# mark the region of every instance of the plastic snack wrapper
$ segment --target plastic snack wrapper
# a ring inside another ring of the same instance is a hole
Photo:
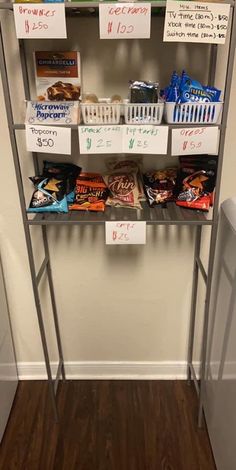
[[[98,211],[100,212],[105,210],[105,204],[108,194],[108,190],[105,184],[101,175],[96,173],[81,173],[79,177],[77,178],[76,183],[75,195],[73,203],[69,205],[69,210],[81,210]]]
[[[68,207],[67,200],[65,192],[65,182],[62,180],[54,178],[46,178],[42,176],[37,176],[35,177],[30,177],[30,179],[33,183],[36,189],[33,194],[28,210],[28,212],[53,212],[64,213],[68,212]]]
[[[159,84],[154,82],[133,80],[131,81],[130,82],[130,102],[133,103],[157,103],[158,101],[158,92]]]
[[[155,170],[148,172],[143,175],[143,179],[144,185],[145,190],[149,204],[152,207],[157,204],[163,204],[169,201],[173,201],[175,198],[176,185],[177,173],[177,168],[170,168],[166,169],[160,170]]]
[[[177,205],[193,209],[208,211],[213,204],[213,200],[217,168],[217,159],[214,157],[208,157],[197,157],[196,159],[189,157],[180,158],[180,163],[181,167],[178,174],[178,179],[179,193],[176,202]]]
[[[127,172],[123,172],[114,172],[107,174],[103,176],[104,181],[108,188],[110,192],[106,204],[110,206],[130,208],[136,209],[140,209],[142,208],[139,201],[139,192],[137,176],[137,171]]]
[[[185,103],[192,102],[219,102],[220,100],[221,91],[214,87],[205,86],[196,80],[192,79],[185,71],[183,71],[181,77],[174,71],[171,78],[170,83],[161,93],[167,102]]]

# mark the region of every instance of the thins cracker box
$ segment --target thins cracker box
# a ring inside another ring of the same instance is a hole
[[[36,84],[37,99],[41,101],[78,101],[81,93],[81,76],[80,53],[75,51],[67,52],[55,52],[57,51],[50,52],[40,51],[34,53],[35,66]]]

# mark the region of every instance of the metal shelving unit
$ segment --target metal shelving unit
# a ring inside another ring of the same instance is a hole
[[[167,204],[166,208],[157,207],[150,209],[145,203],[142,210],[138,211],[108,208],[104,214],[84,213],[72,212],[68,214],[27,214],[19,156],[16,137],[16,132],[25,129],[25,124],[14,122],[9,84],[5,56],[2,29],[0,31],[0,65],[10,138],[15,168],[28,254],[34,295],[49,385],[55,419],[58,420],[58,414],[56,400],[56,394],[59,380],[65,378],[64,362],[52,276],[49,249],[47,235],[47,225],[58,225],[103,224],[107,221],[120,220],[141,220],[150,225],[190,225],[195,227],[195,239],[194,262],[189,336],[188,359],[188,377],[189,383],[193,378],[199,397],[199,412],[198,421],[201,426],[203,405],[202,398],[202,379],[199,385],[193,365],[193,351],[198,283],[199,274],[201,274],[206,285],[206,290],[201,365],[201,380],[205,375],[206,343],[207,339],[208,317],[212,278],[214,255],[217,229],[219,194],[227,119],[234,60],[234,56],[236,41],[236,15],[235,0],[225,2],[231,4],[231,11],[230,38],[226,73],[224,103],[221,124],[218,126],[220,130],[220,138],[218,158],[218,166],[215,202],[213,210],[208,214],[203,213],[178,207],[173,203]],[[51,298],[53,316],[59,355],[59,361],[55,380],[53,379],[51,369],[39,292],[39,285],[45,270],[47,274]],[[45,254],[44,259],[37,273],[35,265],[30,230],[31,225],[37,225],[41,227]],[[211,230],[211,240],[207,273],[204,269],[200,254],[201,250],[201,239],[202,227],[208,225]],[[80,11],[90,13],[98,8],[99,3],[93,2],[65,2],[67,15],[77,15]],[[24,85],[25,100],[30,100],[30,92],[29,81],[24,44],[24,40],[19,40],[19,47]],[[214,85],[217,54],[217,45],[211,45],[209,69],[209,84]],[[151,1],[152,8],[165,7],[166,1]],[[13,10],[13,3],[0,3],[0,10]],[[32,154],[36,173],[39,169],[38,154]],[[169,125],[170,129],[180,127],[190,127],[190,124]],[[77,126],[69,126],[73,129],[77,129]]]

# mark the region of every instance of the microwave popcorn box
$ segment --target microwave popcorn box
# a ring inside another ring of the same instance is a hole
[[[42,51],[38,51],[34,53],[36,84],[37,100],[42,101],[78,101],[81,94],[81,76],[80,53],[75,51],[67,52],[59,52],[55,51],[51,52]]]
[[[33,125],[47,124],[56,125],[61,125],[80,124],[80,112],[79,105],[78,101],[59,102],[45,101],[27,101],[26,118],[25,123]]]

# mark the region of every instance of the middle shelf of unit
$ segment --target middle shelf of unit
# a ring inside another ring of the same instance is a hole
[[[158,205],[152,208],[149,207],[147,203],[142,203],[142,209],[137,210],[133,209],[112,207],[106,207],[105,212],[81,211],[71,211],[65,214],[53,213],[48,213],[28,214],[28,224],[31,225],[86,225],[104,224],[105,222],[126,221],[143,221],[150,225],[213,225],[213,218],[212,209],[208,212],[201,211],[183,208],[178,206],[173,202],[168,202],[166,206]]]
[[[222,128],[222,124],[215,124],[183,123],[169,124],[165,123],[161,123],[158,127],[163,126],[168,126],[170,130],[171,129],[185,128],[192,127],[216,127],[220,129]],[[58,127],[64,127],[69,128],[73,130],[78,130],[78,127],[93,127],[93,125],[79,124],[57,124]],[[25,130],[26,126],[24,123],[16,123],[11,126],[15,130]],[[53,126],[56,124],[41,124],[47,127]],[[102,124],[99,126],[104,127],[110,126],[108,125],[110,124],[106,125]],[[31,124],[34,125],[41,125],[37,123],[38,124]],[[135,127],[135,124],[131,124],[129,125],[134,125]],[[112,126],[116,126],[114,125],[112,124]]]

